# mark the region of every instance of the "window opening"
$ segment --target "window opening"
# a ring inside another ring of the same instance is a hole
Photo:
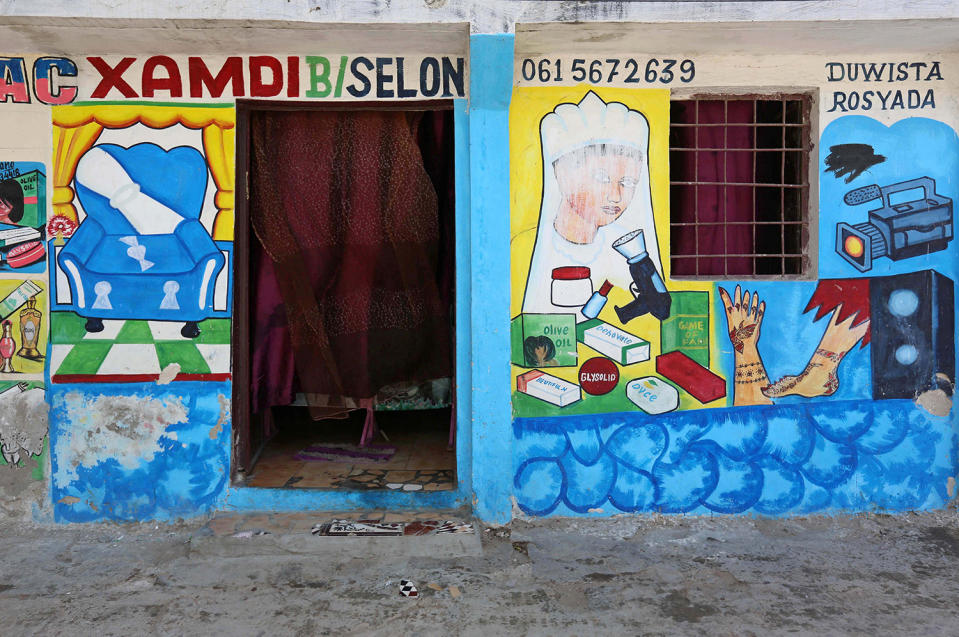
[[[806,94],[766,96],[706,96],[671,100],[670,145],[670,210],[671,276],[712,278],[754,276],[800,277],[809,271],[808,157],[810,146],[810,98]]]

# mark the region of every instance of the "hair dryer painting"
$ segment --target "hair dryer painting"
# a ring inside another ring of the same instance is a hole
[[[624,324],[637,317],[649,313],[661,321],[667,319],[670,314],[671,298],[660,275],[647,252],[643,231],[636,230],[616,240],[613,244],[613,248],[627,259],[632,282],[629,289],[635,298],[629,304],[614,307],[619,320]]]

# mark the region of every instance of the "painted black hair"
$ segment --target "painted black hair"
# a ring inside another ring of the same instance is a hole
[[[549,337],[543,335],[541,336],[531,336],[526,338],[524,342],[524,353],[527,365],[536,367],[555,358],[556,350],[554,343]],[[537,360],[536,349],[545,348],[545,354],[542,358],[542,364]]]
[[[22,219],[24,211],[24,199],[22,187],[19,182],[14,179],[8,179],[0,182],[0,199],[11,206],[11,211],[9,215],[9,220],[14,223],[18,223]]]

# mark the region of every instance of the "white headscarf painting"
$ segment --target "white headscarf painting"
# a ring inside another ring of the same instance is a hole
[[[540,126],[543,166],[543,191],[536,238],[523,301],[523,313],[561,313],[570,311],[569,307],[554,305],[551,293],[554,269],[569,266],[589,267],[592,290],[598,290],[606,280],[618,287],[628,290],[632,280],[626,259],[611,246],[616,240],[636,230],[642,230],[647,251],[657,270],[662,273],[652,207],[648,160],[649,125],[645,115],[618,102],[607,103],[590,90],[578,104],[562,103],[542,119]]]

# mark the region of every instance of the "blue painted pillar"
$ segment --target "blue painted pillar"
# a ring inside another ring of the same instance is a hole
[[[511,433],[509,312],[510,294],[509,214],[510,208],[508,111],[512,88],[513,53],[514,39],[512,35],[481,35],[470,37],[469,139],[470,143],[470,225],[472,408],[472,475],[475,515],[486,523],[505,524],[511,520]]]

